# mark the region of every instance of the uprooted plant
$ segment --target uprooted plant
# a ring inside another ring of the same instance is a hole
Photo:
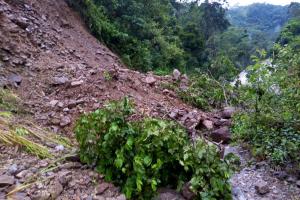
[[[151,199],[155,194],[158,187],[171,187],[180,191],[185,183],[189,183],[190,189],[198,199],[231,199],[231,193],[228,181],[230,174],[230,170],[227,162],[220,159],[219,153],[214,145],[210,145],[200,140],[192,144],[189,141],[186,131],[175,122],[158,119],[148,118],[137,121],[129,121],[129,117],[133,114],[133,107],[131,102],[126,98],[120,102],[111,102],[103,108],[94,112],[85,115],[80,118],[75,128],[76,137],[80,146],[80,156],[82,161],[90,165],[94,165],[99,172],[105,175],[105,179],[119,185],[127,198],[134,199]]]

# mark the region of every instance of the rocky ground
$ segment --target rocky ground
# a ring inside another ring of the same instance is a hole
[[[103,106],[108,100],[119,99],[127,95],[135,101],[137,111],[136,117],[149,116],[173,119],[185,126],[189,131],[191,138],[208,134],[217,143],[227,143],[230,138],[230,116],[233,110],[229,108],[222,112],[210,113],[205,113],[181,102],[173,92],[161,87],[162,83],[169,83],[178,78],[184,88],[189,78],[175,71],[173,76],[159,77],[150,73],[144,74],[127,69],[115,54],[96,40],[87,30],[79,15],[70,9],[65,1],[35,0],[0,0],[0,86],[13,88],[23,101],[32,121],[48,128],[52,132],[73,138],[72,130],[74,123],[80,114],[94,110]],[[9,197],[16,199],[125,199],[117,187],[104,182],[102,176],[78,162],[78,158],[65,149],[52,148],[56,158],[67,157],[61,160],[53,159],[41,160],[14,147],[8,147],[0,144],[0,199],[5,199],[8,192],[19,186],[25,185],[30,178],[38,176],[33,184]],[[246,167],[232,178],[236,199],[290,199],[300,197],[297,179],[293,182],[288,181],[289,177],[282,180],[270,175],[268,170],[263,167],[258,168],[254,167]],[[183,199],[180,195],[168,190],[161,190],[160,199]],[[258,192],[262,188],[254,185],[259,181],[267,182],[267,192]],[[224,151],[224,146],[220,146],[220,150]]]

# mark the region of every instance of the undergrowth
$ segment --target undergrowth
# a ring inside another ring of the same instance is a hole
[[[278,54],[273,67],[263,62],[266,52],[262,51],[260,53],[261,58],[255,57],[256,64],[247,68],[249,72],[248,77],[249,84],[239,88],[239,103],[243,106],[243,110],[234,116],[233,123],[233,136],[236,141],[248,144],[254,156],[261,160],[269,160],[272,164],[284,166],[291,164],[300,166],[299,152],[300,146],[300,91],[299,82],[300,74],[299,67],[300,61],[299,52],[295,51],[288,46],[286,47],[274,46],[277,48]]]
[[[210,110],[216,108],[220,108],[225,105],[226,107],[230,101],[230,97],[232,89],[230,85],[226,83],[222,83],[218,81],[206,74],[195,74],[189,78],[189,83],[186,88],[181,88],[180,81],[176,81],[172,83],[164,84],[162,87],[175,91],[178,96],[183,100],[188,103],[200,109],[205,110]]]
[[[101,109],[81,117],[77,122],[75,129],[76,137],[80,146],[80,157],[82,161],[90,165],[95,165],[98,172],[104,174],[107,181],[111,181],[120,186],[128,199],[151,199],[156,193],[158,187],[171,187],[180,191],[185,183],[190,183],[190,188],[195,194],[197,199],[231,199],[230,186],[228,182],[230,174],[230,170],[227,162],[220,160],[219,153],[214,145],[207,144],[201,140],[197,141],[194,145],[190,143],[185,130],[175,122],[158,119],[148,118],[132,122],[127,119],[134,113],[132,104],[126,97],[123,101],[110,103]]]

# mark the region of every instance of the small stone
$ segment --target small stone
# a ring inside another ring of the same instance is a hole
[[[51,100],[49,104],[51,107],[55,107],[59,101],[57,100],[53,100],[52,101]]]
[[[216,142],[228,143],[231,139],[230,131],[228,127],[223,127],[221,128],[216,130],[211,133],[211,135],[210,135],[213,141]]]
[[[70,182],[72,180],[72,176],[70,176],[71,172],[69,171],[62,171],[64,172],[59,172],[58,177],[59,182],[64,186],[67,186],[68,182]]]
[[[228,119],[231,118],[234,113],[236,110],[234,107],[225,107],[222,113],[221,112],[222,118]]]
[[[209,130],[212,130],[213,128],[213,122],[209,120],[204,120],[202,123],[205,128]]]
[[[9,82],[16,85],[17,86],[19,86],[20,85],[22,81],[22,77],[18,75],[14,74],[10,75],[8,78]]]
[[[178,117],[178,112],[174,111],[172,111],[169,115],[170,118],[175,119],[176,119],[177,115]]]
[[[38,193],[33,195],[31,198],[33,200],[46,200],[50,199],[50,193],[48,191],[42,190],[43,191],[38,191]]]
[[[81,85],[85,82],[82,80],[78,80],[80,81],[75,81],[71,82],[71,85],[72,87],[76,87]]]
[[[102,194],[109,188],[110,184],[103,182],[105,183],[102,183],[98,186],[96,190],[97,190],[96,193],[98,195]]]
[[[263,195],[264,195],[270,192],[270,189],[267,182],[260,180],[262,181],[258,181],[255,185],[255,188],[258,194]]]
[[[300,181],[299,179],[296,183],[297,187],[299,187],[300,189]]]
[[[150,85],[154,85],[156,81],[156,79],[152,76],[147,76],[144,81],[146,83]]]
[[[126,196],[123,194],[119,195],[117,198],[116,196],[116,200],[126,200]]]
[[[8,171],[11,175],[15,175],[17,173],[18,169],[17,165],[15,164],[14,164],[10,166],[8,170]]]
[[[1,175],[0,178],[0,188],[3,187],[13,185],[15,181],[13,177],[11,176],[5,175]]]
[[[61,76],[63,77],[54,77],[53,80],[53,85],[62,85],[68,82],[69,81],[67,77]]]
[[[60,121],[60,126],[63,127],[64,127],[70,124],[71,123],[71,119],[67,116],[66,116],[62,117],[62,119]]]
[[[278,178],[278,179],[282,181],[286,179],[288,176],[288,174],[284,171],[276,171],[274,174],[274,176]]]
[[[55,181],[51,186],[50,184],[50,187],[48,191],[50,194],[52,199],[57,199],[57,198],[63,191],[63,187],[60,183],[59,181]]]
[[[181,76],[181,72],[177,69],[174,69],[173,73],[173,77],[175,80],[179,80],[180,76]]]
[[[69,23],[69,22],[64,19],[61,19],[61,27],[67,28],[71,27]]]
[[[160,189],[158,192],[157,198],[156,196],[154,199],[155,200],[184,200],[184,198],[174,190],[168,189]]]
[[[60,102],[56,105],[59,105],[57,106],[61,108],[64,107],[64,103],[62,102]]]
[[[42,167],[47,167],[49,163],[45,160],[40,160],[38,163],[39,166]]]
[[[64,146],[62,145],[58,145],[55,147],[55,151],[58,151],[56,152],[60,151],[64,151]]]
[[[182,192],[183,197],[185,197],[185,199],[190,200],[194,199],[196,195],[195,193],[190,190],[191,183],[190,185],[190,183],[186,183],[183,187]]]
[[[22,178],[26,177],[26,176],[29,172],[29,170],[24,170],[20,172],[15,176],[19,179],[23,179]]]
[[[25,29],[29,26],[28,19],[23,17],[20,17],[15,19],[12,21],[23,29]]]
[[[296,183],[296,179],[293,177],[289,177],[287,180],[287,182],[292,183]]]

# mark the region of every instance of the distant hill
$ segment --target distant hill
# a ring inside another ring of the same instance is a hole
[[[265,41],[267,41],[267,45],[266,49],[269,49],[280,33],[281,30],[291,16],[289,11],[290,5],[284,6],[256,3],[248,6],[235,7],[228,10],[227,16],[229,20],[232,25],[238,28],[244,29],[248,33],[250,40],[257,38],[264,38]]]

